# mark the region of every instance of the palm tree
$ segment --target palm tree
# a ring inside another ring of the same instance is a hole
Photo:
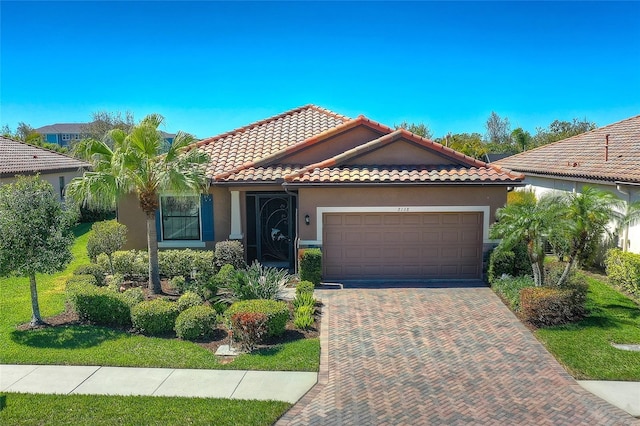
[[[539,201],[532,197],[524,197],[497,210],[496,215],[497,220],[490,230],[492,238],[502,238],[498,249],[511,249],[520,242],[524,242],[527,247],[527,253],[531,264],[535,285],[540,287],[544,282],[544,240],[561,221],[558,210],[548,196],[543,196]]]
[[[588,186],[584,186],[581,193],[564,193],[554,197],[554,202],[561,206],[567,225],[565,230],[569,244],[568,261],[564,271],[557,284],[560,287],[566,280],[571,269],[576,266],[579,258],[589,249],[590,245],[604,234],[609,232],[608,225],[619,221],[623,218],[618,212],[621,208],[621,200],[611,193]]]
[[[179,131],[167,153],[160,155],[165,140],[158,129],[165,118],[157,114],[150,114],[127,133],[119,129],[113,129],[100,141],[93,139],[85,139],[78,143],[76,151],[80,156],[92,162],[93,170],[84,173],[82,177],[74,178],[66,189],[67,196],[76,201],[90,207],[113,208],[121,197],[131,193],[136,193],[141,209],[146,213],[147,238],[149,257],[149,289],[156,294],[162,292],[158,268],[158,248],[155,221],[155,214],[159,207],[159,193],[163,191],[171,191],[179,193],[199,192],[206,186],[205,165],[209,160],[207,154],[200,150],[187,147],[196,140],[190,135]]]

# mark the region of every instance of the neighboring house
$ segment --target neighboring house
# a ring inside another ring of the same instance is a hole
[[[472,158],[404,130],[396,130],[361,116],[351,119],[311,104],[199,142],[194,146],[210,154],[211,162],[207,169],[210,185],[207,195],[187,197],[161,195],[157,226],[160,247],[213,248],[215,242],[230,239],[240,240],[245,247],[247,262],[257,260],[266,265],[294,268],[299,248],[320,247],[323,252],[323,277],[325,281],[349,279],[477,279],[482,277],[483,256],[496,243],[488,238],[488,232],[496,210],[506,203],[507,187],[519,186],[522,176]],[[146,248],[145,217],[133,195],[119,203],[118,219],[129,227],[128,248]]]
[[[28,144],[3,137],[0,137],[0,184],[15,182],[15,175],[34,175],[39,173],[41,178],[49,182],[53,186],[61,201],[64,199],[64,188],[73,177],[82,176],[85,169],[90,168],[90,164],[72,157]]]
[[[573,192],[580,192],[585,185],[595,187],[612,192],[628,204],[640,199],[640,115],[625,120],[497,161],[495,164],[526,174],[524,183],[538,194],[554,190]],[[640,224],[624,227],[620,240],[620,245],[635,253],[640,253]]]
[[[35,129],[35,131],[43,136],[45,142],[58,144],[58,145],[66,147],[73,141],[78,141],[84,137],[83,132],[84,127],[90,123],[59,123],[57,124],[48,125]],[[161,132],[165,140],[168,144],[172,144],[175,134]]]

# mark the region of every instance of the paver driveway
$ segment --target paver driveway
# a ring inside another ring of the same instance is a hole
[[[322,355],[319,383],[279,421],[279,425],[307,424],[347,425],[498,424],[513,425],[606,425],[637,424],[634,418],[582,389],[502,303],[489,288],[401,288],[397,289],[356,289],[319,291],[319,297],[323,300]]]

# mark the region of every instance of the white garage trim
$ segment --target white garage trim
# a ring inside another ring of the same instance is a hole
[[[483,212],[483,244],[496,243],[500,240],[489,240],[489,228],[490,206],[376,206],[370,207],[316,207],[317,240],[301,240],[298,244],[306,246],[322,245],[323,225],[323,214],[326,213],[431,213],[443,213],[450,212],[454,213],[461,212]]]

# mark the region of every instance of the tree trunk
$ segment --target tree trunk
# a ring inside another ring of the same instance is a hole
[[[147,214],[147,237],[148,243],[149,265],[149,278],[148,287],[151,292],[155,294],[162,294],[162,289],[159,276],[158,257],[158,247],[155,217],[155,212]]]
[[[576,252],[575,252],[570,255],[570,256],[561,276],[556,284],[560,288],[566,281],[569,275],[570,270],[572,269],[578,257]]]
[[[531,265],[533,273],[534,282],[537,287],[541,286],[541,275],[539,265],[537,261],[533,261]]]
[[[35,273],[29,274],[30,283],[30,287],[32,307],[32,318],[30,322],[31,326],[43,325],[45,324],[41,317],[39,306],[37,290],[36,283]]]

